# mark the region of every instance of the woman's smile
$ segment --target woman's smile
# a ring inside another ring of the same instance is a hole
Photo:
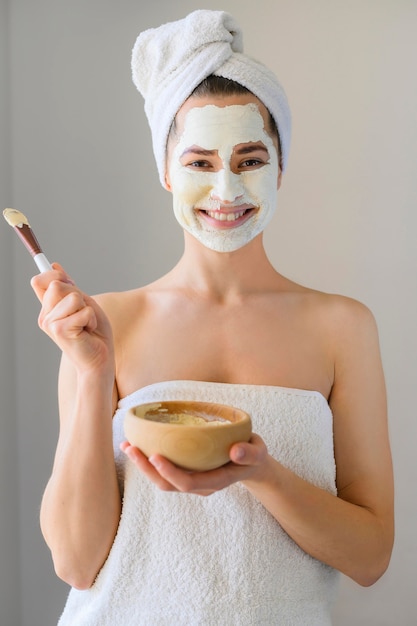
[[[236,208],[225,210],[212,210],[196,209],[203,219],[207,221],[207,223],[216,228],[224,229],[235,228],[241,225],[254,214],[255,210],[253,207],[247,208]]]

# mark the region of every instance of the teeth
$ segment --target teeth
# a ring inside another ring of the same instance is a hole
[[[226,221],[231,222],[236,220],[243,216],[246,211],[242,210],[235,213],[225,213],[213,211],[207,211],[207,213],[210,217],[219,221]]]

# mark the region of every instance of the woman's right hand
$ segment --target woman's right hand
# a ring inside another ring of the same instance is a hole
[[[57,345],[73,364],[77,371],[81,372],[102,369],[114,369],[114,353],[111,326],[104,312],[94,299],[81,291],[59,264],[53,263],[53,270],[39,274],[32,278],[31,283],[35,293],[42,305],[38,320],[39,326]]]

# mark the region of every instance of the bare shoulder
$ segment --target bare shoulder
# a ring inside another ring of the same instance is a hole
[[[94,299],[104,311],[110,322],[113,330],[113,334],[116,341],[120,338],[125,339],[129,337],[130,332],[135,332],[139,326],[146,320],[152,318],[156,306],[160,306],[164,300],[164,296],[168,288],[163,279],[160,279],[152,283],[136,288],[124,291],[103,293],[94,296]]]
[[[370,308],[363,303],[355,299],[346,296],[321,293],[318,297],[322,311],[326,316],[328,322],[333,322],[340,331],[354,329],[364,328],[368,330],[375,326],[375,318]]]
[[[100,305],[107,315],[112,316],[122,314],[127,307],[133,306],[146,297],[146,288],[139,288],[125,291],[110,292],[93,295],[95,301]]]
[[[368,306],[356,299],[343,295],[327,293],[295,285],[295,293],[299,294],[302,305],[302,309],[308,314],[312,314],[314,318],[330,332],[338,335],[342,339],[352,335],[368,334],[376,332],[376,323],[374,315]]]
[[[110,322],[113,330],[114,335],[128,332],[130,325],[137,319],[138,315],[146,310],[148,298],[148,287],[142,287],[125,291],[104,293],[95,295],[94,299],[104,311]]]
[[[386,400],[384,376],[377,324],[373,312],[363,302],[344,296],[323,294],[317,298],[322,302],[318,305],[321,312],[322,323],[325,325],[328,342],[328,352],[334,365],[334,378],[330,401],[336,420],[345,419],[352,421],[352,412],[363,417],[364,409],[382,417],[386,415]]]
[[[353,374],[364,377],[367,368],[380,369],[380,355],[379,336],[375,316],[367,305],[353,298],[342,295],[326,293],[305,288],[294,289],[295,298],[298,303],[297,309],[300,313],[303,328],[307,329],[310,336],[315,337],[327,355],[327,361],[333,370],[332,376],[334,384],[340,385],[353,378]]]
[[[357,300],[346,296],[323,294],[321,308],[321,313],[326,324],[332,334],[334,343],[343,349],[352,348],[357,344],[358,349],[362,346],[363,348],[368,347],[372,344],[377,348],[378,340],[378,334],[376,321],[373,313],[368,306]]]

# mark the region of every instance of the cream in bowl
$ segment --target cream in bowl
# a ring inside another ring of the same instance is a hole
[[[160,454],[182,468],[197,471],[203,471],[217,468],[229,461],[229,450],[234,443],[250,440],[252,428],[250,416],[244,411],[231,406],[213,403],[190,401],[162,401],[138,405],[128,410],[124,422],[125,436],[130,443],[136,446],[148,457],[155,453]]]

